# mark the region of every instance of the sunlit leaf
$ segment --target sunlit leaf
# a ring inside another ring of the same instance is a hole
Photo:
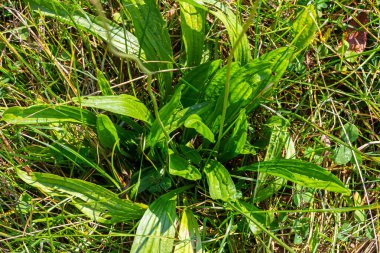
[[[143,121],[149,124],[153,123],[153,118],[150,112],[144,104],[139,100],[133,96],[124,94],[123,95],[107,96],[92,96],[77,98],[73,98],[73,102],[74,101],[85,107],[91,107],[104,110]]]
[[[336,192],[341,193],[348,196],[350,192],[338,178],[326,170],[317,165],[310,163],[293,159],[289,160],[279,160],[262,162],[240,168],[241,171],[249,171],[262,172],[267,173],[271,175],[281,177],[298,184],[303,186],[321,189]]]
[[[214,160],[209,160],[204,168],[204,172],[206,175],[210,194],[211,198],[216,199],[220,199],[224,201],[235,201],[239,197],[239,193],[237,191],[230,175],[227,169],[220,163]]]
[[[198,133],[211,142],[215,142],[214,135],[208,127],[204,124],[202,119],[199,115],[195,114],[191,114],[185,121],[184,126],[187,128],[191,128],[195,130]]]
[[[301,52],[304,49],[311,43],[314,37],[317,30],[316,17],[317,17],[316,12],[313,5],[310,4],[301,11],[298,15],[296,19],[293,24],[293,29],[294,37],[295,37],[292,43],[297,49],[297,53]]]
[[[169,158],[169,173],[173,175],[180,176],[186,179],[191,180],[197,180],[201,179],[201,174],[198,169],[187,160],[180,156],[180,155],[172,153]]]
[[[205,11],[202,9],[185,2],[180,2],[181,22],[181,27],[183,43],[185,48],[186,54],[186,66],[197,66],[201,61],[205,36]]]
[[[97,121],[96,126],[98,137],[100,142],[103,146],[112,149],[116,144],[119,148],[119,139],[118,134],[116,128],[113,123],[109,118],[107,115],[102,114],[98,114],[97,117]]]
[[[53,174],[33,172],[29,173],[16,169],[17,173],[20,178],[27,183],[43,191],[52,196],[72,196],[72,204],[74,205],[88,217],[98,222],[110,224],[130,221],[142,217],[143,213],[146,208],[146,206],[142,204],[132,202],[124,199],[120,199],[118,195],[98,185],[78,179],[73,179],[61,177]]]
[[[20,107],[16,106],[8,109],[3,113],[2,118],[5,121],[10,124],[39,124],[62,123],[81,123],[92,126],[95,126],[96,122],[96,116],[92,113],[87,110],[81,108],[70,106],[36,105],[35,106],[25,107]]]
[[[92,15],[83,11],[82,7],[71,4],[69,5],[53,0],[27,0],[33,10],[38,11],[44,15],[53,17],[65,23],[87,31],[92,34],[99,37],[105,41],[110,42],[115,48],[124,53],[133,54],[142,58],[145,57],[143,52],[141,51],[139,43],[135,36],[121,27],[107,19],[103,19]],[[108,30],[104,27],[107,26]]]
[[[131,251],[132,253],[137,252],[149,252],[172,253],[174,241],[176,231],[175,226],[177,221],[176,208],[176,200],[177,194],[189,188],[190,187],[182,187],[161,196],[154,201],[145,212],[138,225]]]
[[[179,241],[177,245],[175,246],[174,253],[202,253],[202,247],[201,238],[198,225],[193,213],[190,209],[186,208],[182,211],[182,216],[180,225],[178,233],[178,239]]]

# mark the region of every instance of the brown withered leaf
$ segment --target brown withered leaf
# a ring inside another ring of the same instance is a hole
[[[362,27],[365,26],[368,22],[368,14],[365,12],[360,12],[356,17],[356,19],[361,23],[359,23],[353,19],[349,22],[349,27],[344,34],[344,40],[346,40],[349,44],[349,50],[354,52],[359,53],[363,52],[366,46],[367,37],[367,33],[365,29]]]

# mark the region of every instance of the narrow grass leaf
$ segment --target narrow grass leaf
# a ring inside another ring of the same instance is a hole
[[[124,53],[127,53],[139,56],[144,59],[145,55],[141,51],[138,39],[132,34],[116,24],[107,19],[103,19],[84,12],[81,7],[74,5],[69,5],[53,0],[27,0],[33,10],[38,11],[43,15],[53,17],[67,24],[86,31],[101,38],[101,39],[110,43],[118,50]],[[108,30],[104,27],[107,26]]]
[[[335,176],[326,170],[317,165],[299,160],[292,159],[290,160],[283,160],[267,161],[247,166],[240,168],[241,171],[251,171],[262,172],[267,173],[271,175],[281,177],[298,184],[302,186],[321,189],[341,193],[345,195],[350,195],[350,190],[346,188],[342,182]]]
[[[128,200],[120,199],[118,195],[98,185],[77,179],[66,178],[51,174],[45,173],[39,173],[35,172],[29,173],[17,169],[16,171],[19,177],[27,183],[43,191],[52,196],[72,196],[72,203],[87,216],[95,221],[108,224],[112,224],[120,222],[126,222],[141,218],[146,207],[145,205],[132,202]]]
[[[220,163],[214,160],[209,160],[204,168],[204,172],[206,175],[209,188],[210,195],[212,199],[220,199],[224,201],[235,201],[239,196],[231,177],[227,169]]]
[[[178,233],[178,244],[176,244],[174,249],[174,253],[202,253],[202,247],[201,238],[198,225],[193,213],[190,209],[187,208],[186,207],[182,213],[182,217]]]
[[[169,157],[169,173],[172,175],[180,176],[186,179],[191,180],[198,180],[202,178],[201,174],[198,169],[187,160],[178,154],[172,153]]]
[[[205,37],[205,10],[198,7],[192,6],[194,5],[184,2],[180,2],[181,27],[183,44],[185,48],[186,54],[186,66],[198,66],[201,62]]]
[[[176,200],[177,194],[189,188],[191,186],[180,188],[165,194],[156,199],[145,212],[138,226],[131,250],[132,253],[139,252],[150,252],[171,253],[173,250],[174,240],[176,231],[175,226],[177,221],[176,208]]]
[[[115,126],[111,120],[107,115],[102,114],[98,114],[97,117],[97,121],[96,126],[98,138],[101,144],[105,147],[111,149],[113,149],[115,145],[119,148],[120,148],[119,143],[119,138],[117,130]]]
[[[151,62],[145,65],[152,71],[172,69],[173,55],[169,34],[156,2],[155,0],[122,0],[123,6],[122,10],[128,13],[134,25],[135,35],[138,39],[142,49],[144,50],[146,56],[146,60]],[[172,93],[172,72],[166,72],[158,74],[159,88],[160,95],[163,100]]]
[[[82,106],[95,108],[104,110],[125,116],[140,120],[149,124],[153,123],[153,119],[152,115],[146,106],[139,100],[133,96],[124,94],[123,95],[107,96],[91,96],[78,98],[74,98],[73,101],[77,102]]]
[[[9,124],[39,124],[62,123],[80,123],[85,124],[91,126],[95,126],[96,122],[96,116],[92,113],[87,110],[80,108],[71,106],[67,106],[63,105],[62,106],[44,105],[35,105],[28,107],[22,107],[16,106],[5,110],[2,116],[2,119]]]
[[[292,43],[297,49],[296,55],[297,54],[299,53],[308,46],[312,41],[317,31],[316,18],[317,17],[316,12],[313,5],[309,5],[303,9],[298,15],[296,19],[293,24],[293,29],[294,37],[295,37]]]

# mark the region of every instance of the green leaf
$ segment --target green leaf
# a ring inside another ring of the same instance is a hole
[[[180,2],[181,28],[182,33],[182,38],[186,53],[186,66],[196,66],[200,64],[202,58],[204,41],[205,37],[205,11],[198,7],[196,7],[191,4],[184,2]]]
[[[103,146],[108,148],[113,149],[116,144],[118,148],[120,148],[119,143],[119,139],[118,135],[117,130],[113,123],[107,115],[102,114],[98,114],[97,117],[97,121],[96,126],[98,138],[100,142]]]
[[[139,100],[133,96],[122,94],[124,95],[106,96],[92,96],[77,98],[73,98],[73,102],[74,101],[85,107],[91,107],[104,110],[143,121],[149,124],[153,123],[153,118],[150,112],[144,104]]]
[[[212,199],[220,199],[224,201],[236,201],[239,196],[238,192],[237,192],[233,181],[227,169],[220,163],[214,160],[209,160],[204,169],[204,173],[206,174],[210,195]]]
[[[97,69],[97,74],[98,84],[103,96],[113,95],[113,91],[112,90],[109,82],[101,70]]]
[[[354,124],[348,123],[344,125],[344,131],[342,128],[340,135],[341,133],[342,139],[343,141],[347,143],[348,143],[348,139],[351,143],[355,141],[356,141],[359,136],[359,131],[357,127]],[[347,135],[345,133],[346,131]]]
[[[131,252],[149,252],[172,253],[174,241],[176,231],[175,226],[177,221],[176,208],[176,195],[180,192],[182,192],[190,187],[182,187],[161,196],[153,202],[145,212],[138,226],[132,247]]]
[[[296,55],[297,54],[299,53],[308,46],[312,41],[316,32],[317,32],[316,17],[317,17],[316,12],[313,5],[309,5],[303,9],[298,15],[296,19],[293,24],[293,29],[294,37],[295,37],[292,43],[297,49]]]
[[[139,43],[135,36],[121,27],[107,19],[103,19],[100,17],[96,17],[83,11],[82,7],[71,4],[69,5],[53,0],[27,0],[33,10],[38,11],[47,16],[53,17],[67,24],[84,30],[92,34],[101,38],[101,39],[110,43],[117,49],[122,52],[131,54],[145,58],[144,53],[141,51]],[[105,27],[106,26],[108,27],[108,32]],[[110,37],[112,41],[108,41]]]
[[[64,178],[53,174],[33,172],[29,173],[16,169],[18,176],[27,183],[43,191],[52,196],[68,196],[72,197],[72,204],[74,205],[87,216],[95,221],[108,224],[112,224],[120,222],[125,222],[140,218],[146,208],[146,206],[142,204],[134,203],[128,200],[120,199],[118,195],[98,185],[77,179]]]
[[[243,30],[241,23],[233,12],[228,5],[216,0],[203,0],[204,3],[207,3],[206,7],[210,7],[210,13],[217,17],[224,25],[228,33],[231,44],[233,46],[242,32]],[[249,42],[246,34],[243,34],[243,36],[236,47],[234,54],[234,59],[242,65],[244,65],[249,62],[252,58],[250,52]]]
[[[181,101],[184,107],[188,107],[193,105],[203,100],[204,94],[204,89],[208,82],[220,67],[221,63],[221,60],[216,60],[202,64],[188,72],[185,75],[180,81],[180,82],[184,84],[184,88],[182,94]]]
[[[219,155],[219,161],[225,162],[226,161],[230,160],[243,152],[246,143],[248,127],[248,123],[245,109],[242,109],[239,115],[234,124],[231,125],[232,131],[232,132],[227,138],[223,144],[222,149]]]
[[[333,157],[334,163],[336,163],[338,165],[344,165],[351,161],[352,157],[352,152],[350,148],[343,145],[339,145],[334,151],[334,155]]]
[[[195,129],[195,131],[211,142],[215,142],[214,135],[208,127],[203,123],[202,119],[199,115],[195,114],[192,114],[186,119],[184,125],[186,128],[190,128]]]
[[[267,225],[267,218],[265,214],[264,213],[260,213],[261,210],[255,206],[241,200],[237,200],[236,202],[230,204],[234,207],[234,208],[244,215],[251,231],[254,235],[261,233],[262,231],[261,227],[266,227]]]
[[[182,217],[178,233],[178,244],[175,245],[174,253],[202,253],[202,248],[201,237],[199,231],[198,225],[193,213],[190,209],[187,208],[186,207],[182,213]]]
[[[284,147],[288,138],[289,138],[289,134],[288,130],[289,122],[283,118],[278,116],[272,116],[265,125],[267,129],[266,131],[268,132],[270,136],[266,154],[264,161],[269,161],[279,159],[281,158],[281,154]]]
[[[20,107],[16,106],[8,109],[3,113],[2,118],[5,121],[9,124],[39,124],[62,123],[80,123],[85,124],[91,126],[95,126],[96,122],[96,116],[92,113],[87,110],[81,108],[70,106],[36,105],[29,107]]]
[[[198,169],[194,166],[187,160],[180,156],[180,155],[172,153],[169,157],[169,173],[173,175],[180,176],[186,179],[191,180],[197,180],[201,179],[201,174]]]
[[[292,159],[290,160],[283,160],[267,161],[258,163],[240,168],[241,171],[252,171],[268,173],[268,174],[289,180],[302,186],[321,189],[341,193],[348,196],[350,192],[338,178],[326,170],[317,165],[299,160]]]
[[[172,69],[173,56],[170,37],[164,21],[155,0],[122,0],[124,8],[121,10],[128,12],[134,26],[135,34],[139,41],[142,49],[144,50],[146,56],[146,60],[151,62],[145,64],[147,68],[153,71]],[[162,99],[165,100],[172,92],[172,72],[162,72],[157,75],[159,83],[159,92]]]

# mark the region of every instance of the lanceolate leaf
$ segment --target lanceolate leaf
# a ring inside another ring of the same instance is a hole
[[[180,2],[181,20],[181,27],[183,43],[186,51],[186,66],[197,66],[201,61],[205,36],[205,11],[202,9],[185,2]]]
[[[216,199],[220,199],[224,201],[234,201],[238,198],[238,194],[235,187],[234,183],[227,169],[220,163],[214,160],[209,160],[204,169],[204,173],[206,174],[208,184],[211,198]]]
[[[240,168],[240,170],[245,171],[254,171],[267,173],[271,175],[281,177],[298,184],[303,186],[321,189],[341,193],[347,195],[351,193],[338,178],[329,172],[317,165],[299,160],[292,159],[290,160],[281,160],[269,161],[258,163]]]
[[[15,106],[8,109],[3,113],[2,118],[5,121],[10,124],[39,124],[62,123],[82,123],[91,126],[95,126],[96,122],[96,116],[92,113],[87,110],[81,108],[70,106],[34,105],[36,106],[27,107],[27,108]]]
[[[138,219],[142,216],[146,206],[142,204],[134,203],[128,200],[120,199],[118,195],[98,185],[77,179],[64,178],[53,174],[32,172],[28,174],[28,173],[17,169],[17,173],[22,180],[31,185],[40,189],[50,195],[67,196],[72,196],[72,203],[88,217],[98,222],[110,224]]]
[[[187,160],[179,155],[174,153],[170,155],[169,169],[169,173],[173,175],[181,176],[182,177],[189,180],[197,180],[201,179],[201,174],[198,169]]]
[[[303,9],[298,15],[296,19],[293,24],[294,39],[292,44],[297,48],[297,54],[300,52],[310,44],[314,37],[317,30],[316,19],[316,12],[313,6],[314,5],[309,5]]]
[[[118,114],[130,117],[136,119],[141,120],[149,124],[153,123],[153,118],[150,112],[147,108],[141,101],[134,97],[129,95],[123,94],[124,95],[108,96],[97,96],[81,97],[80,100],[77,98],[72,99],[77,102],[82,106],[91,107],[108,111]]]
[[[119,148],[119,139],[116,127],[107,115],[100,114],[98,115],[97,116],[97,122],[96,127],[99,141],[103,146],[112,149],[116,144]]]
[[[145,212],[144,215],[140,221],[132,247],[131,251],[132,253],[139,252],[150,252],[171,253],[173,249],[173,245],[175,236],[175,226],[177,221],[176,208],[176,195],[181,192],[189,188],[190,187],[183,187],[163,195],[154,201]]]
[[[267,223],[267,218],[265,214],[263,213],[259,213],[260,209],[248,203],[241,200],[239,200],[231,204],[232,206],[245,216],[250,229],[253,234],[258,234],[262,231],[261,227],[266,227]]]
[[[198,225],[193,213],[190,209],[186,208],[182,213],[181,223],[179,228],[178,237],[179,243],[175,246],[174,253],[202,253],[202,248],[201,237],[199,231]]]
[[[138,55],[142,58],[145,58],[144,53],[141,51],[139,43],[135,36],[109,20],[102,19],[100,18],[84,12],[82,8],[78,6],[63,4],[60,2],[53,0],[28,0],[29,3],[32,9],[40,12],[44,15],[53,17],[65,23],[87,31],[92,34],[99,37],[105,41],[110,42],[115,48],[124,53]],[[105,28],[106,25],[108,29]]]
[[[172,69],[173,55],[169,34],[165,24],[155,0],[123,0],[122,2],[124,7],[123,10],[128,12],[134,25],[135,35],[138,39],[148,61],[153,61],[150,63],[146,63],[146,66],[152,71]],[[166,72],[158,74],[159,84],[159,89],[161,98],[166,99],[166,96],[172,94],[172,76],[171,72]]]
[[[214,135],[208,127],[204,124],[202,119],[199,115],[195,114],[191,114],[185,121],[184,126],[187,128],[192,128],[201,135],[205,138],[211,142],[215,142]]]
[[[274,160],[279,159],[281,158],[281,154],[284,147],[289,136],[288,129],[288,127],[289,123],[284,119],[278,116],[272,116],[265,125],[265,127],[267,130],[269,137],[269,141],[265,158],[264,160],[266,161],[270,161]]]

